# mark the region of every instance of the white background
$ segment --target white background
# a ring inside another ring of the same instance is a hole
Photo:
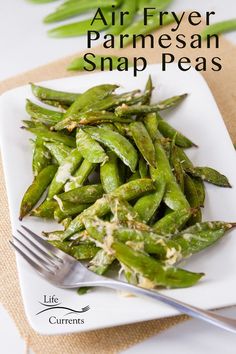
[[[8,0],[6,1],[0,0],[0,46],[1,50],[0,61],[0,80],[7,78],[57,59],[64,56],[86,49],[86,37],[67,39],[51,39],[46,36],[46,29],[51,27],[42,24],[41,20],[47,14],[56,7],[55,3],[44,5],[37,5],[31,4],[24,0]],[[126,353],[133,354],[144,353],[150,354],[158,353],[167,354],[171,353],[180,354],[207,354],[211,353],[218,354],[234,354],[236,346],[236,335],[221,331],[199,321],[194,320],[178,325],[147,341],[127,351]],[[175,11],[190,9],[198,10],[203,12],[212,10],[216,12],[215,21],[232,18],[236,13],[236,0],[226,0],[223,2],[219,0],[175,0],[174,4],[171,9]],[[11,320],[4,309],[0,305],[0,333],[1,353],[6,354],[21,354],[25,353],[24,344]],[[224,312],[236,318],[236,307]],[[236,39],[235,32],[227,35],[228,39],[236,43]]]

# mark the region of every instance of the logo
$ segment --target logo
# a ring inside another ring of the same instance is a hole
[[[36,316],[40,315],[44,313],[48,313],[49,315],[48,319],[49,323],[53,325],[58,324],[63,324],[61,325],[68,324],[84,324],[85,322],[84,318],[81,318],[81,314],[86,312],[90,310],[90,306],[88,305],[79,309],[73,309],[69,307],[63,305],[55,295],[44,295],[43,297],[43,301],[39,301],[39,304],[44,307],[40,310],[40,311],[36,313]]]

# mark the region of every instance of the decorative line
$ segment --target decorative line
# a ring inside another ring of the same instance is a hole
[[[70,312],[65,315],[67,315],[73,313],[80,313],[87,312],[90,308],[91,307],[87,306],[83,308],[80,310],[74,310],[70,308],[66,307],[58,306],[52,306],[54,307],[47,308],[43,310],[42,310],[35,315],[38,315],[44,312],[54,309],[60,309],[69,310]]]
[[[61,305],[61,303],[57,304],[46,304],[39,301],[40,304],[47,307],[53,307]]]

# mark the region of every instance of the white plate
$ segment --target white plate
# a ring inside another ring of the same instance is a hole
[[[193,148],[188,152],[196,165],[208,165],[219,170],[229,177],[230,181],[234,186],[236,177],[236,159],[234,149],[223,121],[209,88],[202,77],[195,71],[182,72],[174,65],[170,65],[167,72],[162,72],[160,65],[151,65],[145,72],[139,73],[135,79],[130,72],[100,73],[51,81],[43,84],[56,89],[80,92],[94,85],[105,83],[116,83],[121,85],[123,89],[128,90],[144,87],[148,74],[151,74],[156,88],[153,94],[153,102],[170,96],[186,92],[191,95],[177,108],[166,114],[168,121],[199,145],[199,149]],[[41,278],[21,259],[17,255],[17,261],[20,283],[26,314],[31,325],[36,331],[42,334],[55,334],[77,332],[119,325],[175,315],[177,311],[156,301],[132,297],[125,297],[112,290],[96,289],[85,295],[79,297],[75,291],[64,290],[54,287]],[[32,153],[29,141],[31,134],[20,129],[22,119],[28,118],[24,107],[26,98],[33,98],[29,86],[24,86],[5,93],[1,98],[0,120],[1,143],[13,234],[19,225],[18,219],[19,207],[24,192],[32,180],[31,163]],[[190,259],[186,262],[185,267],[192,271],[203,271],[207,275],[196,286],[187,289],[165,290],[166,294],[203,308],[215,308],[235,304],[236,279],[235,275],[236,265],[236,234],[233,230],[229,235],[215,246]],[[206,206],[204,212],[204,220],[215,220],[236,221],[236,188],[228,189],[207,185]],[[53,295],[58,299],[62,306],[78,310],[89,305],[90,310],[80,315],[76,314],[66,315],[67,311],[60,309],[51,310],[35,315],[46,307],[39,303]],[[54,230],[56,225],[31,218],[26,218],[23,223],[39,233],[43,230]],[[56,318],[61,322],[55,324]]]

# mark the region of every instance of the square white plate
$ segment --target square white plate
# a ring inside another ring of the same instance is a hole
[[[187,92],[189,96],[178,108],[164,114],[170,123],[199,145],[199,148],[190,149],[189,154],[196,165],[207,165],[217,169],[227,176],[233,185],[232,189],[219,188],[211,185],[207,185],[206,205],[204,211],[204,220],[213,220],[236,221],[236,159],[235,152],[228,133],[213,97],[207,85],[202,76],[192,69],[187,72],[181,72],[176,65],[169,65],[167,72],[162,72],[160,65],[151,65],[145,72],[139,73],[135,79],[130,72],[113,72],[99,73],[50,81],[42,83],[46,86],[60,90],[81,92],[94,85],[105,83],[113,83],[120,84],[125,91],[137,88],[144,88],[148,75],[151,74],[155,87],[153,94],[153,101],[161,100],[170,96]],[[17,255],[17,261],[20,283],[26,314],[31,325],[36,331],[42,334],[55,334],[77,332],[136,322],[169,316],[176,315],[177,311],[161,303],[136,297],[125,297],[112,290],[96,289],[82,296],[78,296],[75,290],[65,290],[54,287],[41,278],[21,259]],[[28,85],[6,92],[0,99],[0,128],[2,153],[10,210],[13,234],[19,226],[18,217],[20,203],[24,192],[32,180],[31,164],[32,154],[30,143],[31,134],[20,129],[22,119],[26,119],[25,106],[25,98],[34,99]],[[184,266],[191,271],[200,271],[207,274],[196,286],[187,289],[165,290],[166,294],[203,308],[215,308],[235,304],[236,280],[235,274],[236,268],[236,233],[233,231],[215,246],[188,260]],[[53,295],[62,306],[78,310],[89,305],[91,310],[80,314],[65,315],[68,311],[61,309],[49,310],[37,315],[41,311],[46,308],[42,303],[49,300]],[[26,218],[23,223],[39,234],[43,230],[54,230],[57,225],[32,218]]]

